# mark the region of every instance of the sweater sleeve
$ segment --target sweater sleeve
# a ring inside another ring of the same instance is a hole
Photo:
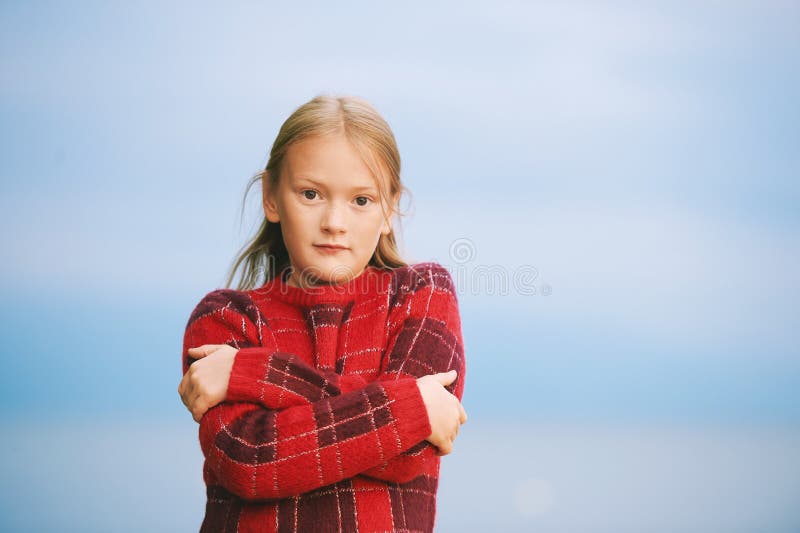
[[[425,407],[415,379],[405,378],[387,382],[373,382],[362,388],[277,410],[248,402],[224,402],[210,409],[200,421],[200,444],[214,481],[245,500],[263,500],[292,496],[352,477],[364,471],[382,465],[427,437],[431,430],[427,417],[418,415]],[[237,291],[214,291],[200,302],[190,318],[184,338],[184,373],[190,364],[185,354],[190,346],[227,343],[240,348],[256,346],[259,333],[252,320],[244,320],[246,314],[253,312]]]
[[[453,281],[448,271],[439,265],[429,263],[398,288],[399,292],[389,316],[389,326],[387,347],[379,375],[374,381],[389,382],[457,369],[458,379],[446,388],[461,400],[463,396],[465,361],[458,306]],[[360,375],[341,375],[319,370],[291,354],[277,352],[269,353],[263,347],[242,348],[236,355],[229,385],[228,400],[257,402],[267,407],[276,408],[305,404],[324,398],[362,389],[371,383]],[[436,467],[437,449],[425,439],[396,457],[364,471],[363,475],[396,482],[406,482]]]
[[[386,364],[379,379],[384,381],[401,380],[411,377],[415,379],[429,374],[445,372],[455,369],[458,373],[456,380],[445,388],[462,401],[466,374],[466,365],[461,324],[455,285],[449,272],[444,267],[430,262],[410,286],[412,292],[394,309],[390,317]],[[427,440],[423,440],[395,458],[367,471],[363,475],[391,481],[405,482],[423,473],[438,469],[438,449]]]

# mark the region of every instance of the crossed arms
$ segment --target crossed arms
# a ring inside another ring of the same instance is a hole
[[[189,322],[184,339],[184,373],[189,369],[188,348],[206,344],[228,344],[239,349],[234,360],[226,401],[210,409],[200,421],[200,440],[213,480],[245,500],[263,500],[299,494],[358,475],[396,482],[406,482],[426,472],[436,473],[438,449],[425,440],[432,430],[415,379],[428,374],[457,369],[459,378],[446,388],[460,400],[463,394],[464,356],[456,298],[450,274],[442,268],[426,272],[424,282],[389,311],[388,340],[377,379],[369,380],[357,374],[343,375],[314,368],[293,354],[273,351],[259,345],[258,316],[237,291],[214,291],[201,301]]]

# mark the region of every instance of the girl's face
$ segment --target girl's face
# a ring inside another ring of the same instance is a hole
[[[342,283],[362,273],[374,253],[380,236],[391,232],[391,224],[384,215],[378,186],[369,169],[343,135],[312,137],[291,145],[284,156],[283,167],[276,189],[265,191],[264,208],[268,222],[280,222],[283,237],[293,269],[288,283],[295,286],[305,286],[309,274],[317,278],[320,283]]]

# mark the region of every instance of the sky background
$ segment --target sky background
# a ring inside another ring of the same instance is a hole
[[[411,261],[438,261],[449,268],[458,285],[467,358],[464,405],[470,417],[451,456],[444,458],[436,531],[502,526],[508,531],[792,531],[800,530],[800,314],[796,306],[800,292],[800,5],[795,2],[410,2],[401,6],[307,2],[288,5],[161,2],[3,3],[0,7],[0,153],[2,229],[0,423],[7,438],[0,445],[0,530],[21,531],[192,531],[200,525],[204,495],[196,427],[177,396],[183,328],[201,296],[225,283],[232,258],[260,222],[256,189],[241,210],[245,184],[264,164],[280,125],[299,105],[319,94],[352,94],[368,99],[392,126],[401,152],[403,181],[413,195],[402,223],[404,255]]]

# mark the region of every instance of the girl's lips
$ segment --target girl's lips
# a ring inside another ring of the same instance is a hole
[[[334,254],[343,251],[348,249],[343,246],[327,245],[314,245],[317,249],[324,253],[329,253]]]

